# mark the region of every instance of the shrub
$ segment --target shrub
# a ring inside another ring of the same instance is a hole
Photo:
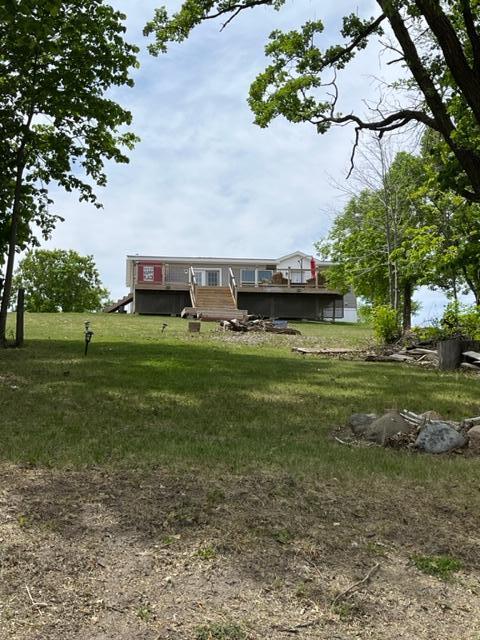
[[[441,332],[443,338],[458,337],[462,337],[468,339],[480,339],[480,306],[470,306],[456,302],[451,302],[446,308],[439,324]]]
[[[378,340],[388,344],[392,343],[399,338],[401,334],[398,315],[397,311],[388,305],[378,305],[373,308],[372,313],[372,317],[374,333]]]
[[[361,304],[358,308],[358,318],[359,322],[367,324],[370,324],[372,320],[372,306],[369,304]]]

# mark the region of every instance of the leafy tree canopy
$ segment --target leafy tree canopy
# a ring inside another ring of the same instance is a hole
[[[374,16],[361,17],[356,13],[358,4],[351,2],[351,13],[344,17],[339,44],[323,48],[321,41],[324,24],[319,19],[308,21],[298,29],[286,33],[276,30],[271,34],[265,50],[271,62],[251,85],[249,100],[257,124],[264,128],[280,114],[292,122],[311,122],[319,133],[326,133],[332,126],[350,123],[355,127],[357,141],[361,130],[375,131],[380,135],[413,123],[419,123],[439,133],[444,156],[442,180],[470,200],[480,202],[480,0],[377,0],[378,11]],[[413,90],[415,94],[406,96],[404,106],[391,110],[376,109],[369,120],[354,114],[343,114],[338,109],[337,76],[372,39],[380,40],[384,35],[392,41],[386,45],[394,57],[409,73],[409,80],[395,84],[399,101],[405,94],[405,89]],[[280,9],[285,0],[186,0],[174,16],[169,16],[165,8],[159,8],[144,30],[146,35],[155,34],[155,42],[149,47],[153,54],[165,52],[169,42],[183,42],[197,25],[208,20],[223,19],[223,27],[245,10],[265,5]]]
[[[34,252],[28,252],[26,256],[20,263],[15,279],[15,288],[26,288],[25,301],[25,307],[28,312],[74,312],[95,311],[100,310],[108,296],[108,291],[103,287],[92,256],[82,256],[75,251],[55,250],[38,250]]]
[[[7,257],[5,271],[5,284],[0,315],[0,342],[5,343],[6,316],[10,295],[15,253],[34,241],[34,223],[46,237],[59,218],[51,211],[49,188],[54,183],[69,192],[76,190],[81,199],[100,206],[93,187],[106,185],[105,161],[128,162],[125,151],[132,148],[137,138],[127,129],[131,122],[131,114],[112,99],[112,88],[123,85],[132,86],[130,70],[137,65],[136,56],[137,48],[124,41],[124,16],[102,0],[6,0],[0,4],[0,170],[0,254]]]
[[[467,202],[455,192],[439,190],[431,175],[438,170],[429,152],[431,140],[428,135],[423,143],[423,155],[416,156],[403,152],[397,153],[392,162],[381,167],[378,184],[370,180],[370,184],[349,200],[345,208],[336,218],[329,236],[315,245],[321,256],[333,260],[335,264],[329,271],[328,278],[331,285],[341,289],[352,288],[374,306],[388,305],[402,314],[404,327],[408,327],[411,308],[411,295],[416,287],[422,285],[442,289],[455,299],[460,291],[473,293],[478,304],[480,297],[480,205]],[[369,155],[369,169],[379,159]]]

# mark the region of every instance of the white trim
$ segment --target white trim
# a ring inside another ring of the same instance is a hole
[[[211,286],[208,283],[207,271],[214,271],[218,272],[219,276],[218,280],[218,284],[217,286],[221,287],[222,285],[222,268],[208,268],[204,270],[205,278],[205,285],[203,286]]]
[[[127,260],[136,261],[147,261],[149,260],[175,264],[178,263],[196,264],[201,265],[218,264],[226,266],[233,264],[238,265],[251,265],[255,266],[265,264],[276,264],[278,260],[270,258],[225,258],[195,257],[153,256],[147,256],[127,255]]]
[[[218,286],[221,287],[222,285],[222,268],[199,268],[192,266],[193,270],[196,274],[200,274],[202,280],[199,282],[197,277],[197,285],[203,287],[208,285],[207,275],[207,271],[216,271],[219,275],[218,282],[219,282]]]
[[[306,258],[310,259],[312,256],[300,251],[296,251],[292,253],[281,257],[277,259],[277,262],[282,262],[290,259],[297,256],[301,256],[302,258]]]
[[[258,282],[258,274],[257,276],[258,270],[255,268],[241,268],[240,271],[240,286],[244,285],[250,285],[254,284],[254,286],[257,286]],[[242,275],[244,271],[253,271],[254,273],[254,280],[253,284],[251,281],[246,281],[243,279],[243,275]]]

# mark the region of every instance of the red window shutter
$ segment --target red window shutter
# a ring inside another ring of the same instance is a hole
[[[143,265],[139,264],[138,266],[137,264],[137,281],[141,283],[142,282],[144,281]]]
[[[163,272],[162,265],[155,265],[154,270],[154,279],[155,283],[160,284],[162,283],[163,277]]]

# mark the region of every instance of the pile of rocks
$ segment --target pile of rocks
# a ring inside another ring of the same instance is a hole
[[[400,412],[391,410],[383,415],[357,413],[350,416],[348,424],[355,436],[386,447],[405,448],[414,448],[427,453],[436,454],[444,453],[467,448],[470,453],[480,456],[480,417],[466,419],[461,422],[446,421],[434,411],[428,411],[422,414],[417,414],[405,410]]]

